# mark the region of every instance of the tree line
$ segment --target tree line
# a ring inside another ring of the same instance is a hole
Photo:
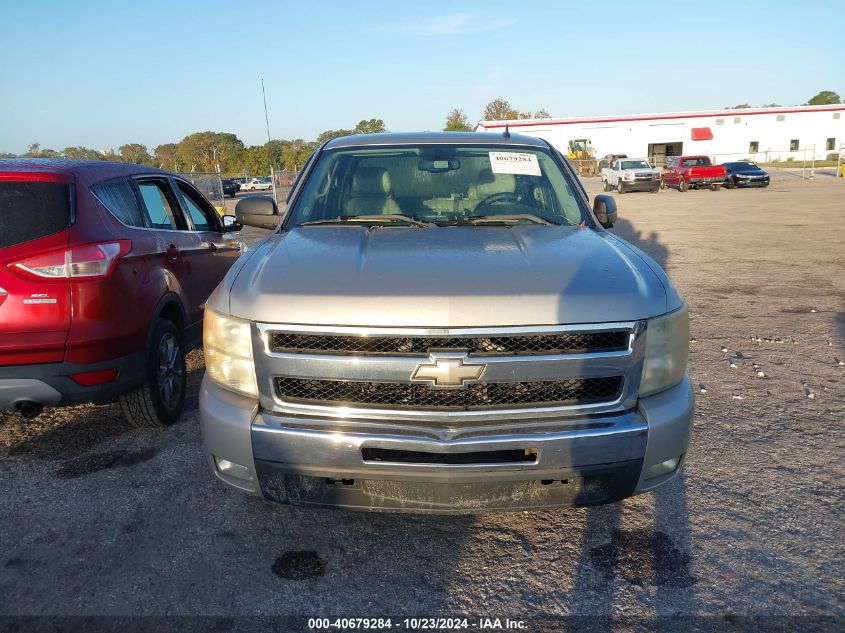
[[[481,119],[486,121],[497,120],[513,120],[533,118],[537,119],[550,118],[549,112],[545,109],[538,110],[533,113],[516,109],[506,99],[498,98],[491,101],[485,106]],[[454,108],[447,114],[444,131],[470,131],[474,129],[464,111],[459,108]],[[835,91],[823,90],[808,100],[804,105],[842,104],[840,96]],[[752,108],[747,102],[735,106],[728,106],[724,109],[737,109]],[[771,107],[782,107],[776,103],[769,103],[760,106],[764,108]]]
[[[521,111],[513,107],[508,100],[497,98],[488,103],[485,107],[480,120],[513,120],[534,118],[538,119],[547,118],[551,116],[547,110],[542,108],[532,113],[528,111]],[[463,109],[453,108],[447,116],[444,131],[471,131],[475,128],[470,123]]]
[[[295,170],[301,168],[312,152],[323,142],[332,138],[354,134],[369,134],[387,131],[383,120],[374,118],[361,121],[351,129],[327,130],[320,134],[316,141],[292,140],[271,140],[261,145],[246,146],[235,134],[207,131],[190,134],[177,143],[164,143],[151,150],[142,143],[128,143],[115,150],[100,151],[81,146],[67,147],[60,151],[42,147],[39,143],[30,144],[22,157],[109,160],[154,166],[178,172],[215,172],[219,169],[223,175],[241,175],[245,172],[251,175],[264,175],[268,173],[271,163],[276,169]],[[13,154],[0,154],[0,158],[17,157]]]
[[[823,90],[803,104],[801,105],[820,105],[841,104],[842,102],[840,96],[836,92],[828,90]],[[726,109],[744,109],[750,108],[754,107],[747,103],[743,103],[733,106],[726,106]],[[782,107],[781,104],[775,103],[769,103],[759,106],[763,108],[778,107]]]
[[[270,165],[284,170],[296,170],[302,167],[309,156],[319,145],[330,139],[353,134],[373,134],[387,131],[383,119],[372,118],[359,121],[352,129],[325,130],[314,141],[294,140],[271,140],[261,145],[246,146],[234,133],[204,131],[190,134],[177,143],[164,143],[151,150],[142,143],[128,143],[115,150],[100,151],[82,146],[67,147],[60,151],[42,147],[38,142],[29,145],[24,157],[110,160],[151,165],[179,172],[215,172],[219,168],[223,175],[262,175],[268,173]],[[485,106],[480,120],[507,120],[551,118],[549,112],[542,108],[533,112],[519,110],[503,98],[495,98]],[[453,108],[446,117],[444,131],[473,131],[473,127],[463,109]],[[823,90],[809,100],[805,105],[838,104],[842,102],[840,96],[833,91]],[[0,153],[0,158],[16,158],[16,154]],[[737,109],[750,108],[749,104],[744,103],[732,107]],[[775,102],[761,107],[780,107]]]
[[[295,170],[301,168],[312,152],[325,141],[346,135],[381,133],[387,131],[384,120],[376,118],[360,120],[354,127],[323,131],[314,141],[296,140],[272,140],[261,145],[247,146],[233,133],[207,131],[192,133],[177,143],[165,143],[151,149],[141,143],[128,143],[120,146],[116,151],[112,149],[101,151],[82,146],[73,146],[58,150],[43,147],[38,143],[30,144],[22,157],[110,160],[155,166],[178,172],[216,172],[218,164],[222,175],[262,175],[268,173],[271,163],[276,169]],[[487,103],[481,118],[485,120],[502,120],[550,117],[549,111],[542,109],[533,112],[517,110],[505,99],[497,98]],[[456,108],[447,115],[445,131],[470,131],[474,130],[463,110]],[[16,154],[0,153],[0,158],[16,158]]]

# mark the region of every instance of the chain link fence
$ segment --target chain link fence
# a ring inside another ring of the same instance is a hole
[[[276,194],[277,202],[284,203],[287,199],[294,183],[299,174],[299,170],[289,170],[278,167],[274,169],[276,189]]]
[[[219,212],[225,208],[225,204],[221,178],[218,173],[210,172],[192,172],[188,173],[184,172],[177,172],[179,176],[192,183],[212,204]]]
[[[839,172],[831,164],[836,158],[822,160],[816,158],[816,147],[807,147],[805,148],[791,148],[787,150],[774,150],[770,149],[756,152],[722,153],[711,155],[711,160],[716,164],[741,161],[751,161],[767,169],[800,169],[802,178],[813,178],[818,172],[827,175],[835,175]]]

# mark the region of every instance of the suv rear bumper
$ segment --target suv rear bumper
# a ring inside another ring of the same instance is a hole
[[[141,352],[125,357],[88,365],[81,365],[70,363],[54,363],[30,365],[0,366],[0,410],[12,410],[17,408],[20,403],[25,401],[38,403],[46,407],[87,403],[104,403],[140,385],[145,379],[147,352]],[[119,368],[117,380],[97,385],[83,386],[71,379],[69,375],[109,369]]]
[[[200,394],[200,417],[206,455],[216,475],[227,484],[267,499],[302,505],[338,506],[350,509],[447,513],[589,505],[612,502],[660,486],[677,473],[687,449],[692,425],[694,399],[689,378],[663,393],[640,400],[635,409],[621,414],[555,420],[507,422],[488,427],[445,429],[380,422],[352,422],[260,412],[255,401],[221,389],[205,377]],[[394,451],[446,455],[528,450],[536,459],[522,462],[477,459],[472,463],[418,463],[365,459],[362,449],[388,450],[390,456],[403,454]],[[249,474],[237,479],[217,469],[215,456],[245,467]],[[648,469],[672,459],[678,460],[677,469],[649,478]]]

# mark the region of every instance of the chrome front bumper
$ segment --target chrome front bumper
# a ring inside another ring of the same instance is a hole
[[[692,424],[694,399],[689,377],[663,393],[640,400],[627,412],[576,417],[488,421],[474,425],[432,425],[411,421],[407,425],[383,420],[346,420],[310,415],[290,415],[259,410],[258,403],[218,387],[205,377],[200,394],[200,419],[207,458],[216,475],[230,486],[268,499],[304,505],[326,505],[368,510],[449,513],[587,505],[610,502],[657,487],[672,477],[678,470],[649,479],[645,475],[651,467],[671,459],[682,459],[688,446]],[[532,449],[537,457],[532,462],[451,464],[375,461],[364,459],[363,448],[443,454]],[[236,478],[219,471],[215,456],[247,467],[249,478]]]

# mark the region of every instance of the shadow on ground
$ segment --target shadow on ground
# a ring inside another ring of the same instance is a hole
[[[611,230],[613,234],[625,240],[643,251],[653,259],[665,270],[669,262],[669,249],[662,243],[661,243],[656,232],[652,231],[647,235],[643,232],[639,231],[630,220],[620,217],[614,226]]]
[[[25,456],[48,460],[61,460],[74,459],[103,443],[134,430],[124,417],[119,402],[106,405],[89,404],[70,407],[48,408],[39,416],[31,420],[26,420],[17,412],[0,412],[0,452],[4,447],[8,456]],[[204,371],[201,352],[195,351],[187,357],[187,386],[185,412],[177,424],[184,422],[198,405],[198,390]]]

